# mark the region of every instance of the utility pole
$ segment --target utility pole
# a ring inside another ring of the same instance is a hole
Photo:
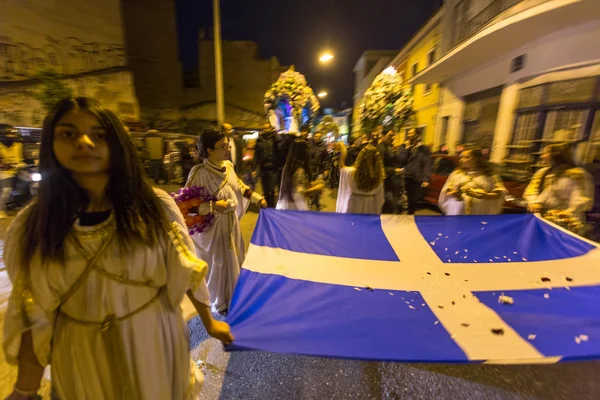
[[[217,120],[220,127],[223,123],[225,118],[224,103],[223,68],[222,63],[221,31],[220,10],[220,0],[213,0],[214,28],[214,48],[215,70],[216,92]]]

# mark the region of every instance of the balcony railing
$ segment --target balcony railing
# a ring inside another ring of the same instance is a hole
[[[524,0],[494,0],[478,14],[468,19],[467,18],[468,7],[472,0],[461,0],[455,7],[454,18],[456,22],[456,27],[454,45],[458,44],[478,31],[486,25],[497,16],[508,9]]]

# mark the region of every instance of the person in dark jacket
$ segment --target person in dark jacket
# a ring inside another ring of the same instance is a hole
[[[417,208],[420,198],[421,192],[421,188],[429,186],[432,163],[431,153],[428,147],[424,145],[415,129],[411,129],[407,134],[407,141],[399,147],[399,155],[400,163],[403,167],[396,170],[396,174],[404,176],[406,194],[408,198],[408,211],[410,215],[414,214]]]
[[[279,184],[277,180],[279,176],[280,163],[279,148],[279,141],[278,137],[270,123],[263,124],[263,131],[260,135],[255,146],[254,165],[254,169],[258,171],[262,183],[263,193],[265,199],[268,207],[275,208],[275,187]]]
[[[391,129],[383,138],[377,147],[381,155],[386,173],[386,177],[384,182],[385,200],[382,212],[384,214],[397,214],[401,213],[400,199],[402,190],[401,178],[396,174],[396,170],[401,168],[401,162],[397,151],[394,150],[393,143],[395,132]]]
[[[347,156],[345,162],[345,166],[353,166],[360,151],[370,144],[370,140],[365,134],[356,139],[353,143],[347,150]]]
[[[228,123],[224,123],[221,127],[221,131],[228,139],[231,147],[230,154],[230,160],[234,166],[234,170],[239,177],[242,177],[244,175],[244,171],[243,152],[245,148],[245,142],[243,138],[235,131],[232,125]]]
[[[277,148],[277,157],[278,161],[277,172],[277,182],[282,182],[282,173],[288,157],[289,151],[293,142],[297,139],[296,133],[285,133],[277,136],[278,141]]]
[[[309,143],[309,158],[311,174],[311,181],[316,181],[320,175],[325,175],[328,173],[329,159],[329,153],[325,144],[322,140],[322,133],[317,131],[312,139]],[[311,199],[311,209],[315,208],[317,210],[321,210],[320,199],[321,192],[316,192]]]

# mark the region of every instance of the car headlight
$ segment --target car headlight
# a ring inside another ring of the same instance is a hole
[[[35,182],[40,182],[42,179],[42,177],[40,173],[32,173],[31,176],[32,181]]]

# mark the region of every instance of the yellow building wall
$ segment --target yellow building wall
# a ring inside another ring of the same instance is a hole
[[[437,118],[439,95],[440,97],[440,88],[439,84],[434,84],[430,85],[430,90],[426,91],[426,84],[413,85],[414,104],[413,109],[415,113],[416,126],[424,128],[423,140],[425,144],[430,145],[434,143],[435,126]],[[434,61],[438,59],[441,55],[440,38],[440,25],[437,25],[409,52],[406,67],[406,75],[409,80],[414,77],[413,70],[413,65],[417,63],[417,73],[426,68],[429,64],[429,53],[435,51]]]

